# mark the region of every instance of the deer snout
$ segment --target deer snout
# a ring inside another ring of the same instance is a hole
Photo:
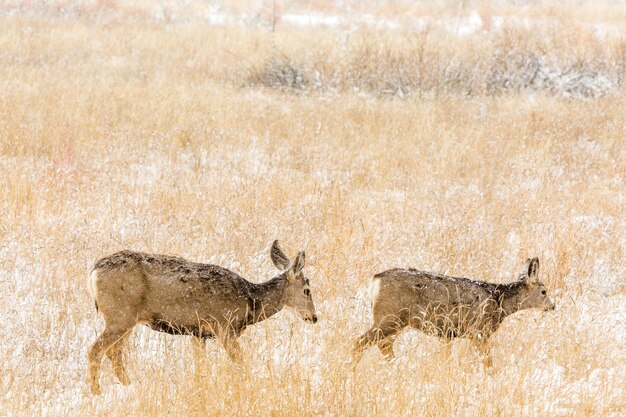
[[[555,310],[555,303],[551,300],[547,300],[544,307],[544,311],[551,311]]]
[[[307,315],[304,319],[305,321],[309,323],[314,324],[318,321],[318,318],[316,314],[311,314],[313,315]]]

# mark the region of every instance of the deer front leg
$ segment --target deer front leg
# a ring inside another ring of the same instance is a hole
[[[241,348],[237,340],[238,337],[236,333],[232,331],[228,331],[223,334],[219,338],[221,343],[226,351],[227,354],[232,361],[237,364],[240,365],[242,361],[242,353]]]
[[[198,364],[204,359],[206,351],[206,338],[201,336],[194,336],[192,340],[192,346],[194,355],[195,363]]]
[[[206,347],[206,338],[202,336],[198,337],[194,337],[193,339],[193,343],[195,348],[200,351],[205,351]]]
[[[230,340],[226,346],[226,350],[229,357],[233,362],[237,364],[241,364],[242,360],[242,352],[241,348],[239,344],[236,340],[232,339],[234,340]]]

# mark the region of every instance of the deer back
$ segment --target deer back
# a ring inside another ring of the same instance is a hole
[[[498,304],[493,295],[495,285],[484,282],[442,275],[411,269],[393,269],[374,276],[374,283],[378,282],[379,289],[373,302],[374,315],[380,320],[385,317],[398,316],[403,324],[419,328],[430,334],[441,335],[445,333],[454,336],[465,336],[492,327],[497,319]]]
[[[249,282],[233,272],[218,266],[191,262],[179,257],[146,254],[138,252],[123,251],[102,259],[96,263],[94,270],[98,276],[96,300],[101,310],[122,311],[136,314],[139,321],[150,323],[154,321],[168,322],[173,325],[186,326],[203,324],[209,325],[238,325],[245,321],[250,311]]]

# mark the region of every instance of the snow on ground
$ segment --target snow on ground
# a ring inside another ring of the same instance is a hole
[[[43,3],[36,5],[20,1],[13,1],[0,6],[0,16],[41,16],[65,19],[75,19],[88,14],[100,20],[116,19],[136,21],[146,19],[173,24],[203,23],[218,26],[270,26],[282,27],[352,29],[360,27],[395,30],[423,30],[427,28],[465,37],[486,30],[502,30],[506,28],[521,28],[530,29],[535,26],[548,27],[559,19],[553,16],[537,17],[506,15],[481,15],[479,10],[468,8],[454,11],[453,15],[445,16],[414,15],[409,12],[392,16],[386,16],[369,12],[355,12],[350,7],[319,11],[299,10],[288,4],[284,10],[280,1],[275,12],[268,5],[259,6],[258,2],[238,12],[234,12],[218,5],[169,1],[151,2],[135,1],[115,8],[99,7],[88,1],[69,2],[59,1],[53,4]],[[604,22],[598,23],[578,23],[581,27],[591,28],[599,38],[619,38],[622,34],[620,28],[614,24]]]

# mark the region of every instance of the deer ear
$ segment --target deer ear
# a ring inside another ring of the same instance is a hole
[[[292,269],[293,274],[296,275],[301,272],[305,265],[305,253],[304,251],[300,251],[296,257],[296,258],[293,264]]]
[[[531,259],[527,259],[520,275],[521,280],[532,284],[538,282],[538,275],[539,261],[537,257]]]
[[[534,257],[530,262],[528,265],[527,274],[528,277],[530,282],[536,282],[538,281],[538,277],[539,261],[537,257]]]
[[[285,270],[289,267],[290,262],[287,256],[279,245],[278,240],[275,240],[272,245],[270,252],[270,256],[273,263],[279,270]]]

